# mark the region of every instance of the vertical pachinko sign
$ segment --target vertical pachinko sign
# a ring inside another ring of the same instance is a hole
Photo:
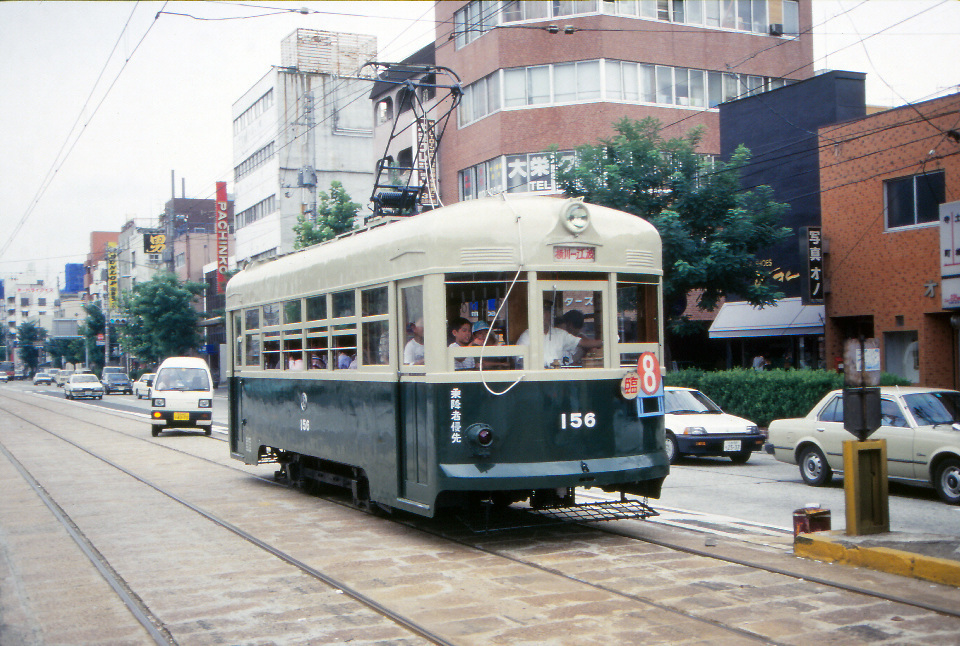
[[[221,294],[225,292],[226,276],[228,270],[229,240],[228,205],[226,186],[226,182],[216,182],[216,241],[217,255],[217,293]]]

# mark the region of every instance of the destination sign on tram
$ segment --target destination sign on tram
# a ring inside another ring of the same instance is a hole
[[[595,248],[582,246],[554,246],[554,260],[559,261],[588,262],[595,262]]]

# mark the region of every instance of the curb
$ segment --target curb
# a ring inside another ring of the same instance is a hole
[[[794,553],[798,556],[825,562],[836,562],[848,565],[861,567],[953,586],[960,587],[960,562],[883,547],[868,547],[844,544],[841,538],[846,534],[840,530],[796,535],[794,542]]]

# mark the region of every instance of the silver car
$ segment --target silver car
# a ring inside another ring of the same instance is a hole
[[[942,500],[950,504],[960,504],[960,391],[918,387],[881,387],[881,427],[868,438],[886,440],[888,477],[892,480],[934,486]],[[843,470],[843,441],[856,439],[843,426],[842,390],[829,392],[804,418],[775,420],[769,425],[767,451],[772,453],[777,460],[798,465],[802,479],[810,486],[821,486],[830,482],[834,473]]]

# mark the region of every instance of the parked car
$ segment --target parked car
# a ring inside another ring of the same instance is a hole
[[[8,381],[8,376],[6,372],[2,371],[0,371],[0,383],[4,383]]]
[[[43,372],[39,372],[34,375],[33,382],[34,385],[44,384],[51,385],[54,383],[53,378],[49,373]]]
[[[74,373],[74,370],[62,370],[55,376],[55,382],[59,387],[63,387],[65,384]]]
[[[748,420],[725,413],[703,393],[695,389],[676,387],[664,387],[665,411],[665,440],[668,457],[673,464],[681,455],[712,456],[727,456],[734,462],[740,464],[747,462],[752,452],[762,449],[765,440],[757,425]]]
[[[151,387],[155,377],[155,373],[145,373],[133,384],[133,393],[138,399],[150,397]]]
[[[942,500],[950,504],[960,504],[960,391],[918,387],[881,387],[881,427],[867,439],[885,439],[887,444],[887,468],[889,480],[933,486]],[[835,472],[843,472],[843,441],[856,439],[843,428],[843,410],[842,391],[837,390],[827,394],[804,418],[776,420],[770,423],[767,449],[777,460],[798,465],[802,479],[810,486],[821,486],[829,483]]]
[[[104,392],[103,386],[95,374],[90,373],[84,373],[80,374],[72,374],[64,385],[64,395],[66,399],[74,399],[84,397],[102,399]]]
[[[133,384],[127,375],[122,373],[109,373],[104,375],[102,383],[105,394],[110,394],[114,392],[119,392],[123,394],[132,394],[133,390]]]

